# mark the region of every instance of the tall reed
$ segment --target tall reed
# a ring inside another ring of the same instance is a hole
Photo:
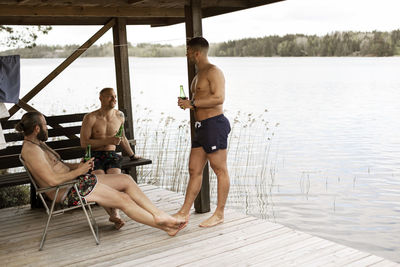
[[[271,156],[271,147],[279,123],[272,125],[267,121],[267,109],[261,114],[246,113],[238,111],[233,117],[229,112],[224,112],[231,122],[231,131],[228,141],[228,167],[231,183],[231,187],[228,199],[227,206],[241,210],[264,218],[273,216],[273,205],[271,193],[275,185],[276,161],[277,153]],[[153,160],[153,164],[137,168],[139,182],[153,184],[169,190],[184,194],[186,189],[189,177],[188,168],[188,163],[191,146],[190,129],[190,120],[183,120],[179,121],[170,116],[163,115],[157,122],[150,119],[139,118],[135,120],[135,138],[137,142],[136,150],[139,155]],[[217,203],[217,180],[214,173],[210,168],[210,192],[211,202]]]

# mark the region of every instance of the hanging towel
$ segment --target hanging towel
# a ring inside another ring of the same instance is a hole
[[[13,55],[11,56],[0,56],[0,102],[9,103],[18,103],[19,99],[20,87],[20,55]]]
[[[4,103],[0,103],[0,118],[2,118],[9,117],[9,113]],[[0,149],[5,149],[6,147],[6,143],[2,129],[1,123],[0,125]]]

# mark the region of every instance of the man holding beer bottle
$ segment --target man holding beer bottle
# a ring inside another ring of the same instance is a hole
[[[131,160],[135,160],[139,158],[134,153],[123,131],[123,126],[125,118],[123,113],[115,108],[116,104],[116,95],[113,88],[105,88],[101,90],[99,100],[100,98],[101,108],[85,115],[82,124],[80,135],[81,146],[86,149],[89,144],[92,150],[91,154],[94,159],[94,174],[117,174],[121,173],[121,166],[122,156],[116,153],[116,146],[121,145],[122,149],[130,156]],[[126,223],[120,218],[119,211],[115,209],[106,209],[110,216],[109,220],[115,224],[115,228],[119,229]]]
[[[223,105],[225,98],[225,81],[223,73],[218,67],[210,63],[207,55],[209,47],[208,41],[201,37],[195,37],[188,41],[187,46],[187,56],[190,62],[196,65],[197,69],[197,73],[191,84],[192,99],[186,99],[183,97],[178,97],[178,106],[183,109],[190,109],[194,111],[195,123],[195,134],[192,140],[192,146],[189,161],[189,172],[190,178],[187,189],[184,203],[180,210],[174,216],[179,219],[184,219],[187,223],[189,219],[190,210],[196,197],[201,189],[203,169],[208,160],[217,177],[218,183],[218,198],[216,210],[211,217],[200,223],[199,227],[211,227],[219,224],[224,221],[224,210],[230,186],[229,176],[227,168],[227,137],[231,130],[229,120],[223,115]]]

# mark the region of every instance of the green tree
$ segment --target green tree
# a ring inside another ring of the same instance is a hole
[[[32,47],[36,46],[36,40],[40,34],[46,34],[53,28],[50,26],[23,26],[25,27],[19,26],[13,27],[2,25],[0,25],[0,46],[13,47]]]

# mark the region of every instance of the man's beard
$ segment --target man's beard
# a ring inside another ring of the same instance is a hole
[[[40,131],[37,135],[38,140],[43,141],[43,142],[47,141],[48,137],[48,133],[43,129],[41,125],[38,127],[40,127]]]

